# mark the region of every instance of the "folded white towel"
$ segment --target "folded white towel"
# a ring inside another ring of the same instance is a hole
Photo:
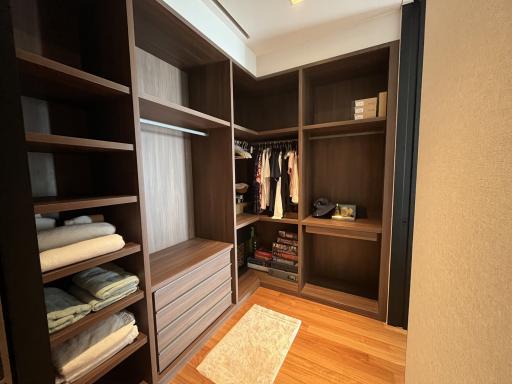
[[[134,340],[138,334],[138,330],[135,324],[135,320],[132,314],[126,311],[122,311],[109,317],[102,322],[84,331],[75,337],[67,341],[52,351],[52,360],[54,365],[58,372],[66,382],[72,382],[109,358]]]
[[[104,221],[104,217],[101,213],[96,215],[84,215],[73,218],[74,219],[65,220],[64,223],[65,226],[81,224],[87,224],[95,222],[102,222]]]
[[[76,284],[71,284],[69,288],[69,293],[70,293],[81,301],[91,306],[93,312],[98,311],[108,306],[137,291],[137,286],[132,286],[122,293],[112,296],[106,300],[99,299],[92,295],[87,291],[82,288],[75,285]]]
[[[40,253],[41,272],[46,272],[58,268],[69,265],[108,253],[116,251],[124,247],[125,243],[122,237],[117,234],[113,234],[79,242],[59,248],[51,249]]]
[[[111,263],[108,263],[101,266],[89,269],[75,274],[72,279],[74,284],[84,289],[97,298],[104,300],[124,293],[138,286],[139,282],[139,278],[135,275],[128,273],[116,265]]]
[[[51,229],[55,227],[56,220],[54,218],[40,217],[42,216],[37,217],[36,215],[35,219],[36,225],[36,229],[38,232],[41,231]]]
[[[110,235],[115,233],[115,227],[108,223],[92,223],[88,224],[84,224],[67,226],[63,226],[39,232],[38,235],[38,239],[39,251],[42,252],[51,249],[61,247],[78,242],[95,238],[102,236]]]

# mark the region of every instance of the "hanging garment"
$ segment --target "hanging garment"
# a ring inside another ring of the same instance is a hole
[[[293,159],[293,163],[290,174],[290,180],[291,178],[290,187],[290,194],[291,200],[293,204],[298,204],[299,202],[299,186],[298,163],[298,155],[296,151],[294,151]]]
[[[291,200],[290,195],[290,182],[291,180],[289,174],[289,158],[293,153],[292,149],[286,152],[286,153],[283,159],[281,170],[281,192],[283,208],[283,214],[290,211]]]
[[[271,151],[271,156],[269,161],[270,163],[270,191],[269,196],[268,215],[273,216],[274,209],[275,205],[276,193],[278,180],[280,179],[281,172],[279,162],[280,151],[275,149]]]
[[[259,214],[260,210],[261,188],[261,162],[262,152],[256,152],[254,158],[255,158],[254,167],[254,180],[255,180],[253,188],[253,209],[254,213]]]
[[[282,192],[281,188],[282,184],[282,178],[281,176],[282,172],[281,170],[285,167],[282,167],[283,163],[282,152],[279,152],[278,157],[278,167],[275,169],[279,171],[276,184],[275,199],[274,207],[273,212],[273,219],[283,219],[283,213]]]
[[[262,175],[261,173],[262,181],[262,189],[260,205],[261,211],[266,210],[269,204],[270,184],[270,166],[269,157],[270,153],[268,149],[263,150],[262,163]]]

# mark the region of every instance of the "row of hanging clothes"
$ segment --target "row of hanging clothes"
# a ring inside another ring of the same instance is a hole
[[[293,212],[297,212],[297,208],[299,200],[299,181],[297,139],[291,139],[289,140],[281,140],[252,143],[249,149],[252,157],[254,159],[253,210],[255,214],[266,214],[275,219],[280,219],[284,217],[286,213]]]

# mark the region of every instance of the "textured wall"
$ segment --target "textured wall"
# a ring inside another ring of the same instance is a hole
[[[428,0],[427,9],[420,135],[416,215],[414,238],[410,313],[406,374],[406,382],[435,384],[512,383],[512,72],[512,2],[508,0],[485,1],[481,0]]]

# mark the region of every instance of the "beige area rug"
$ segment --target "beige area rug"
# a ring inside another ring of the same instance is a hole
[[[300,327],[302,321],[254,304],[250,309],[210,352],[197,368],[202,375],[217,384],[269,384],[273,383],[295,338]]]

